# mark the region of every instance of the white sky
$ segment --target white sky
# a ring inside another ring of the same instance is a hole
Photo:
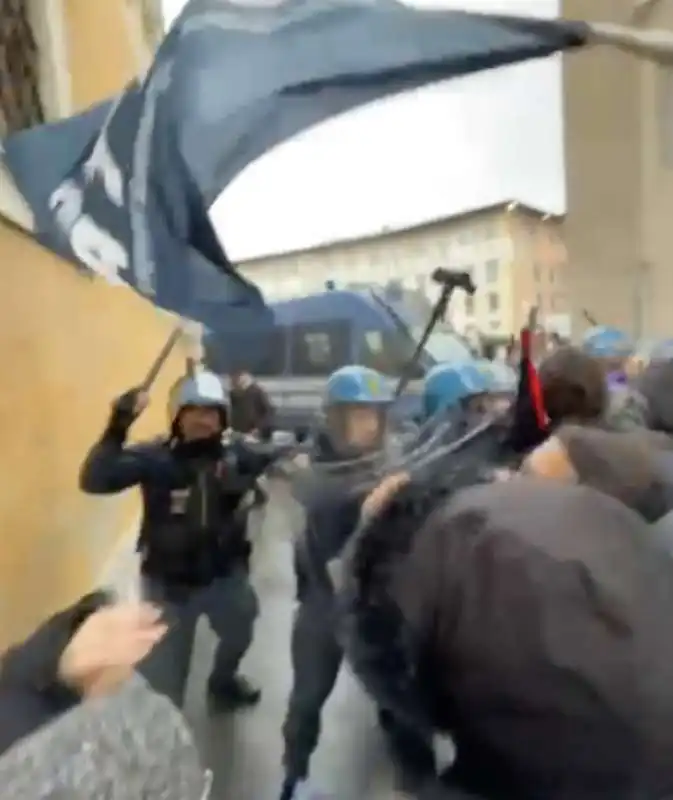
[[[238,260],[403,225],[512,197],[553,212],[565,211],[560,56],[436,85],[367,106],[307,131],[254,163],[230,186],[213,207],[213,219],[232,260]],[[409,0],[410,4],[552,17],[558,14],[558,0]],[[170,24],[184,4],[184,0],[163,0],[165,18]]]

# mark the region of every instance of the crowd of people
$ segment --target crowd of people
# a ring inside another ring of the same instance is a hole
[[[295,479],[295,495],[306,513],[294,549],[297,606],[290,641],[293,681],[282,731],[284,746],[282,800],[310,789],[310,761],[320,736],[321,713],[345,659],[373,702],[395,768],[397,792],[423,800],[666,800],[673,797],[673,641],[668,632],[673,607],[673,360],[666,351],[634,366],[634,346],[625,333],[611,328],[593,328],[578,346],[560,345],[535,364],[529,330],[522,331],[518,389],[509,395],[471,364],[442,364],[427,373],[418,428],[401,443],[390,425],[394,399],[385,376],[358,365],[343,366],[326,381],[324,415],[301,448],[311,457]],[[120,603],[105,591],[92,594],[50,620],[3,657],[0,692],[0,762],[30,743],[48,723],[61,725],[82,708],[98,709],[139,680],[147,697],[162,696],[179,721],[197,619],[205,614],[219,639],[206,694],[214,714],[262,703],[261,691],[237,671],[251,641],[259,604],[250,578],[249,497],[270,465],[296,454],[297,446],[272,444],[272,407],[249,375],[236,375],[228,398],[218,377],[204,369],[183,379],[172,394],[170,431],[161,440],[127,445],[128,432],[148,401],[143,392],[133,389],[115,401],[103,433],[81,466],[80,489],[91,494],[113,494],[135,486],[142,492],[144,511],[138,542],[144,600],[136,604]],[[196,768],[182,798],[203,790],[206,773]],[[451,758],[439,760],[433,745],[439,735],[451,743]],[[256,436],[222,438],[233,423],[242,432]]]

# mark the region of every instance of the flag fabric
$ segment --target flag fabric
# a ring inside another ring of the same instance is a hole
[[[0,795],[15,800],[129,800],[134,797],[149,800],[208,800],[212,776],[203,767],[187,724],[182,715],[169,700],[152,692],[142,678],[135,676],[117,694],[83,703],[15,745],[0,758]]]
[[[226,242],[227,230],[215,232],[207,212],[215,199],[251,162],[293,135],[342,112],[383,97],[432,82],[545,55],[585,43],[588,30],[586,24],[411,8],[391,0],[292,0],[269,8],[211,0],[191,0],[166,36],[146,77],[130,85],[119,97],[74,118],[12,135],[4,143],[4,160],[34,214],[36,236],[50,249],[113,282],[125,282],[160,306],[200,322],[230,342],[230,349],[245,358],[269,343],[261,334],[272,334],[272,315],[258,290],[235,270],[219,240]]]
[[[524,454],[541,444],[549,434],[549,420],[545,409],[542,386],[532,353],[533,331],[529,325],[520,331],[520,346],[521,354],[519,368],[519,377],[517,393],[509,439],[509,443],[513,451],[519,454]]]

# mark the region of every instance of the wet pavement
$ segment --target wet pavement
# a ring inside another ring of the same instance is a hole
[[[291,510],[280,485],[271,486],[271,503],[265,510],[264,525],[259,525],[253,571],[261,607],[254,643],[244,662],[242,672],[263,689],[263,697],[258,708],[210,719],[205,709],[204,688],[214,650],[214,637],[204,623],[199,627],[188,691],[186,713],[194,729],[205,760],[215,773],[213,800],[273,800],[279,796],[282,779],[281,762],[282,749],[281,728],[291,683],[289,643],[294,600],[294,578],[291,563]],[[390,797],[392,787],[389,764],[371,707],[345,667],[323,714],[323,731],[320,745],[312,761],[311,784],[338,800],[379,800]]]

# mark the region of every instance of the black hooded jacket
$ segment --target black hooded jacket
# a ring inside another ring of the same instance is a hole
[[[648,365],[636,382],[636,388],[644,398],[647,405],[648,426],[652,429],[673,436],[673,360],[657,360]]]
[[[452,735],[457,747],[456,765],[439,781],[429,776],[428,787],[454,786],[492,800],[664,800],[673,796],[673,645],[669,631],[673,610],[673,562],[639,517],[615,500],[586,488],[522,478],[463,491],[450,500],[427,496],[416,486],[407,487],[386,511],[359,533],[351,545],[343,600],[346,613],[344,647],[355,672],[377,703],[407,718],[426,737],[437,731]]]
[[[61,682],[58,677],[59,661],[68,643],[81,624],[94,612],[108,603],[111,598],[104,592],[97,592],[86,596],[71,607],[51,617],[24,641],[8,649],[0,659],[0,755],[23,738],[67,711],[81,701],[80,696]]]
[[[226,573],[236,564],[246,562],[250,551],[242,502],[261,474],[277,459],[286,453],[286,448],[253,450],[240,439],[226,445],[220,435],[208,440],[184,442],[174,437],[136,445],[125,445],[127,430],[110,425],[88,454],[80,471],[80,488],[87,493],[98,495],[114,494],[136,486],[140,488],[143,499],[143,513],[138,548],[142,555],[141,569],[146,574],[167,582],[187,586],[201,586]]]

